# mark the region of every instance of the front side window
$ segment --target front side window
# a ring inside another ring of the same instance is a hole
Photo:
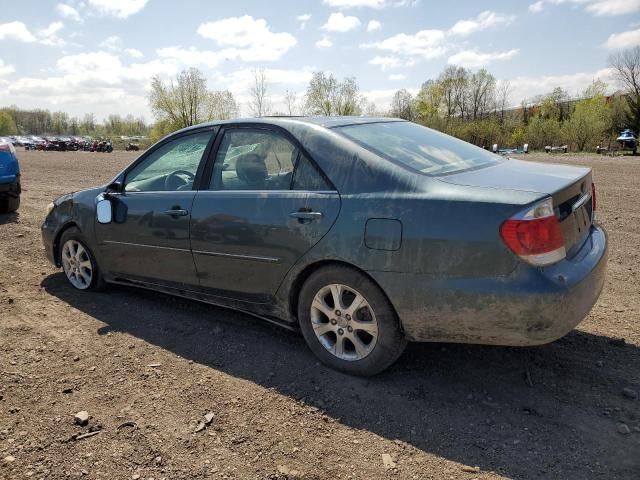
[[[222,190],[290,190],[294,167],[299,153],[297,147],[282,135],[272,131],[257,129],[233,129],[225,132],[216,156],[211,184],[211,189]]]
[[[471,144],[434,130],[409,122],[381,122],[352,125],[336,128],[336,130],[365,148],[387,159],[419,172],[429,175],[439,175],[457,172],[494,164],[502,160],[498,156]]]
[[[167,143],[153,152],[127,174],[125,181],[125,191],[130,192],[161,191],[174,191],[191,190],[200,163],[204,152],[213,132],[208,131],[182,136]]]

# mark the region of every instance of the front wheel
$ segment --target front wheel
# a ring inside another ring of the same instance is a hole
[[[70,284],[76,289],[85,291],[92,290],[100,290],[105,286],[95,258],[83,240],[79,229],[73,227],[63,232],[60,242],[60,258],[64,272]]]
[[[333,368],[350,374],[366,376],[374,375],[384,370],[397,360],[403,351],[407,343],[394,310],[380,288],[370,279],[356,270],[343,266],[327,266],[313,273],[307,280],[301,289],[298,305],[298,318],[303,335],[309,347],[322,362]]]

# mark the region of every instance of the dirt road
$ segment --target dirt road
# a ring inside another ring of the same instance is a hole
[[[431,478],[435,479],[538,478],[578,479],[640,478],[640,158],[557,155],[553,161],[593,166],[598,190],[598,216],[610,234],[610,259],[607,284],[600,300],[580,328],[554,344],[536,348],[508,348],[436,344],[411,345],[395,367],[373,379],[350,378],[318,365],[300,337],[241,314],[132,288],[112,287],[106,293],[80,294],[67,285],[62,274],[45,262],[39,231],[47,203],[58,195],[108,181],[134,157],[135,153],[93,154],[89,153],[21,152],[24,192],[20,215],[0,216],[0,479],[58,479],[78,477],[108,479],[324,479]],[[91,415],[87,426],[74,425],[74,415],[83,409]],[[548,161],[548,156],[531,154],[524,158]],[[202,417],[209,412],[214,415],[208,426]]]

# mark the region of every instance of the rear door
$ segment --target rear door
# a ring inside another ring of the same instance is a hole
[[[218,135],[210,182],[197,193],[192,209],[191,246],[201,288],[216,296],[257,303],[269,302],[286,274],[296,261],[301,257],[327,233],[337,217],[340,207],[339,195],[316,165],[301,149],[296,141],[286,133],[276,128],[229,126]]]
[[[113,222],[109,224],[96,224],[96,233],[100,250],[100,257],[105,269],[114,276],[177,287],[190,285],[197,288],[198,281],[190,249],[190,226],[191,210],[195,194],[194,186],[208,146],[212,143],[213,129],[205,129],[176,137],[162,144],[146,155],[125,173],[123,192],[110,194],[114,208]]]

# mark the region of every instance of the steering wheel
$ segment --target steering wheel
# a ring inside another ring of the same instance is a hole
[[[174,191],[185,185],[192,184],[195,178],[194,174],[188,171],[184,170],[177,170],[167,175],[165,179],[164,185],[165,191]]]

